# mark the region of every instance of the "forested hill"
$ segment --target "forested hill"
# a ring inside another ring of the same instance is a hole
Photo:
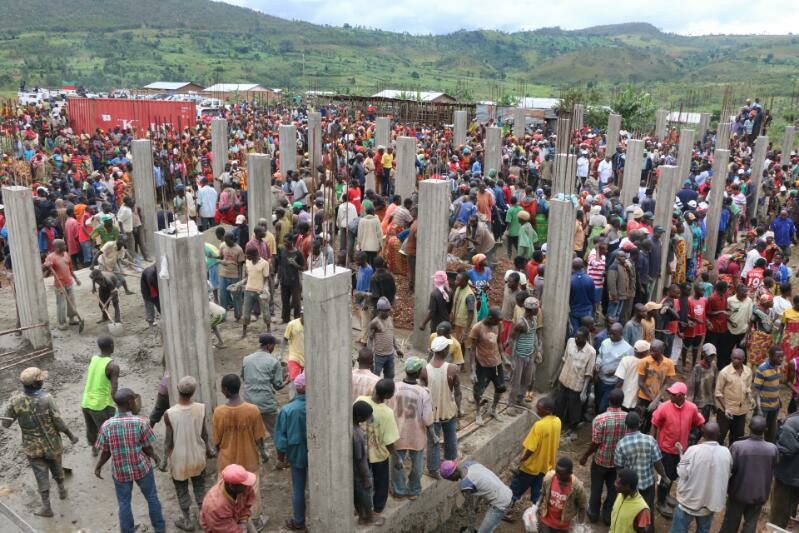
[[[345,26],[341,28],[280,19],[241,7],[203,0],[0,0],[4,7],[0,22],[0,89],[12,90],[22,78],[30,85],[57,85],[64,81],[74,81],[96,90],[118,87],[137,87],[153,81],[249,82],[295,90],[311,88],[369,94],[381,88],[443,90],[465,99],[494,97],[507,93],[546,93],[568,85],[658,84],[675,88],[728,83],[790,88],[799,69],[799,36],[714,36],[690,37],[664,33],[644,22],[594,27],[573,31],[550,28],[522,32],[462,31],[436,36],[418,36]]]

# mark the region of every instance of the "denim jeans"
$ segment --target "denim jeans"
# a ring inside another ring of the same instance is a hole
[[[444,452],[444,456],[445,460],[455,460],[457,457],[457,417],[444,421],[435,422],[427,429],[427,466],[428,472],[434,473],[439,471],[441,461],[440,454],[440,445],[435,443],[434,434],[439,440],[443,432]]]
[[[155,482],[153,470],[150,470],[145,476],[135,482],[147,500],[150,520],[152,526],[156,533],[163,533],[167,530],[165,524]],[[131,504],[133,481],[127,482],[120,482],[114,479],[116,494],[118,505],[118,511],[121,533],[132,533],[135,527],[134,520],[131,508]]]
[[[608,302],[608,312],[607,310],[608,317],[612,317],[616,321],[618,321],[623,308],[624,308],[625,300],[620,299],[618,300]]]
[[[395,375],[395,360],[394,353],[390,355],[374,355],[374,375],[380,376],[382,371],[384,379],[393,379]]]
[[[421,493],[421,480],[424,463],[424,450],[398,450],[397,454],[399,458],[403,463],[407,457],[410,457],[411,467],[409,472],[404,467],[402,471],[394,468],[395,461],[392,456],[390,461],[392,470],[391,475],[391,485],[393,494],[397,496],[419,496]]]
[[[506,513],[506,510],[491,506],[486,513],[478,529],[478,533],[492,533],[500,524]]]
[[[240,278],[232,278],[220,276],[219,279],[219,303],[226,311],[230,305],[234,310],[234,317],[237,319],[241,318],[241,304],[240,291],[232,294],[227,290],[228,287],[238,282]]]
[[[608,468],[592,462],[590,473],[591,479],[590,493],[588,509],[588,514],[589,518],[594,519],[601,517],[604,522],[610,523],[612,507],[615,502],[617,492],[615,486],[616,472],[616,468]],[[603,485],[607,493],[603,505],[602,500]]]
[[[616,388],[615,384],[608,384],[599,379],[595,392],[597,407],[597,414],[605,413],[609,405],[609,395],[612,390]]]
[[[369,466],[371,470],[373,479],[373,507],[374,511],[379,513],[384,510],[388,498],[389,480],[389,459],[375,463],[370,462]]]
[[[291,466],[292,486],[292,496],[293,518],[294,523],[298,525],[305,525],[305,493],[307,478],[307,469]]]
[[[680,505],[677,505],[674,514],[670,531],[670,533],[688,533],[691,525],[694,520],[696,521],[696,533],[709,533],[713,520],[713,514],[705,516],[697,516],[691,515],[684,511]]]
[[[91,239],[80,243],[81,252],[82,256],[82,261],[85,267],[91,264],[93,256],[92,243]]]
[[[514,502],[519,501],[529,488],[531,500],[534,503],[538,502],[540,496],[544,475],[543,473],[537,474],[532,474],[519,470],[515,475],[511,482],[510,487],[513,495],[512,497]]]

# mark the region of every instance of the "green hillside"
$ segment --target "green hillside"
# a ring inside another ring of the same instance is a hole
[[[1,0],[5,6],[0,21],[0,90],[14,90],[21,79],[32,85],[57,85],[63,80],[74,80],[94,90],[139,86],[158,80],[188,80],[203,84],[247,81],[294,91],[313,89],[369,94],[383,88],[442,90],[466,100],[492,98],[523,92],[539,96],[555,95],[568,86],[591,86],[606,94],[627,83],[641,84],[676,107],[681,102],[692,107],[720,107],[721,86],[732,83],[742,93],[781,97],[790,107],[799,69],[799,36],[714,36],[690,37],[663,33],[647,23],[636,23],[594,27],[572,32],[551,28],[523,32],[461,31],[439,36],[419,36],[349,27],[339,28],[285,20],[223,3],[195,0]]]

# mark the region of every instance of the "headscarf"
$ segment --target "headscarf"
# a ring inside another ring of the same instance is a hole
[[[450,289],[446,272],[442,271],[438,271],[432,276],[435,288],[440,291],[445,301],[449,303],[449,289]]]
[[[304,370],[294,379],[293,383],[295,390],[299,393],[304,393],[306,389],[306,378]]]

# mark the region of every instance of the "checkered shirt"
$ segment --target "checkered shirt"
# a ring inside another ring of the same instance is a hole
[[[638,474],[638,490],[644,490],[654,485],[655,479],[653,471],[655,462],[662,460],[662,454],[654,438],[636,431],[625,436],[619,441],[616,447],[614,458],[615,466],[632,469]]]
[[[151,471],[150,458],[141,450],[156,440],[156,436],[151,429],[147,420],[129,413],[118,414],[102,424],[96,445],[99,450],[110,452],[112,461],[112,474],[115,480],[122,482],[129,482],[139,480]]]
[[[599,445],[599,447],[594,456],[594,460],[597,465],[609,468],[614,468],[614,455],[617,443],[624,437],[626,429],[625,420],[627,413],[620,408],[615,408],[611,407],[605,412],[595,417],[592,426],[592,442]]]

